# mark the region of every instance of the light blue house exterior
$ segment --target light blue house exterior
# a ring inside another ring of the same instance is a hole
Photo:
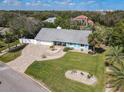
[[[85,44],[86,45],[80,44],[71,44],[67,43],[66,46],[67,47],[71,48],[78,49],[88,50],[89,49],[89,45]]]

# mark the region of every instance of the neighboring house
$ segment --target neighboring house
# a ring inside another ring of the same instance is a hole
[[[71,20],[72,24],[74,24],[78,26],[79,26],[80,29],[83,29],[88,26],[93,26],[94,24],[95,23],[86,16],[82,15],[81,15],[76,17],[72,19]]]
[[[47,19],[42,22],[54,23],[55,23],[56,17],[51,17]]]
[[[46,28],[42,28],[35,38],[36,42],[35,40],[35,44],[48,45],[56,45],[68,47],[76,49],[80,49],[87,50],[89,49],[88,38],[89,34],[93,32],[89,30],[72,30],[62,29]]]

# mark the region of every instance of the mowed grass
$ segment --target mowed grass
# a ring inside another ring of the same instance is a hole
[[[105,77],[104,68],[104,56],[102,55],[96,55],[92,56],[92,55],[85,54],[74,52],[68,52],[65,56],[59,59],[44,61],[36,61],[31,65],[28,68],[25,73],[31,76],[40,81],[45,83],[51,91],[63,92],[67,91],[68,92],[74,91],[79,92],[79,91],[86,92],[93,92],[98,91],[96,92],[103,91],[104,91],[104,81]],[[97,77],[98,81],[96,85],[91,86],[80,83],[72,80],[66,79],[65,74],[66,71],[69,70],[74,70],[72,69],[76,69],[92,73],[93,74]]]
[[[15,59],[21,55],[21,50],[19,51],[13,52],[9,52],[1,56],[0,57],[0,61],[5,62],[6,63],[11,61]]]
[[[19,57],[20,56],[21,56],[22,49],[26,46],[25,45],[21,45],[19,46],[12,49],[12,50],[1,56],[0,57],[0,61],[5,62],[6,63],[11,61]]]
[[[4,42],[1,42],[3,46],[1,47],[0,48],[0,52],[8,48],[8,44]],[[17,40],[11,43],[9,43],[10,48],[11,47],[16,45],[19,44],[19,40]]]

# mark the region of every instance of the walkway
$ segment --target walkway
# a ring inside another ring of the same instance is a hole
[[[21,72],[21,75],[15,75],[15,76],[12,74],[16,72],[11,72],[11,69],[10,72],[7,72],[6,70],[6,77],[5,74],[3,78],[2,76],[3,80],[5,76],[5,80],[9,80],[8,89],[5,90],[10,91],[11,88],[13,92],[14,91],[29,91],[29,87],[30,89],[30,91],[46,91],[46,88],[42,87],[45,85],[41,84],[43,85],[40,84],[42,89],[41,90],[35,87],[35,83],[34,85],[32,84],[36,82],[37,82],[36,80],[35,82],[31,81],[34,79],[28,79],[30,78],[29,77],[25,77],[24,71],[25,73],[25,71],[34,61],[39,60],[47,60],[59,58],[63,56],[64,56],[65,52],[63,52],[63,47],[57,47],[57,50],[53,51],[52,52],[48,46],[34,45],[30,44],[26,46],[22,51],[22,55],[16,59],[8,63],[7,64],[13,69],[18,72]],[[42,58],[43,55],[47,56],[45,57],[47,58]],[[5,86],[7,86],[7,81],[6,84],[3,89],[5,89]],[[16,89],[16,90],[12,88],[15,86],[17,87],[15,87]],[[15,84],[10,86],[9,84],[12,84],[10,83]],[[19,86],[17,82],[17,80],[19,82]],[[34,82],[32,83],[30,83],[30,82]],[[21,85],[25,84],[24,85],[24,86]],[[28,87],[25,86],[30,86]],[[25,78],[29,78],[27,79]],[[21,80],[22,79],[24,80]]]
[[[28,77],[23,74],[19,73],[15,71],[5,64],[1,62],[0,63],[0,83],[1,81],[0,88],[0,92],[48,92],[49,90],[42,86],[37,83]]]
[[[108,84],[106,84],[105,88],[105,92],[113,92],[111,87],[110,86],[109,82]],[[111,71],[107,66],[106,69],[106,73],[111,72]]]
[[[8,65],[17,71],[24,73],[25,71],[28,67],[30,65],[35,61],[38,60],[42,60],[40,61],[45,60],[54,59],[64,56],[65,53],[63,51],[63,47],[59,47],[57,51],[56,49],[56,52],[50,52],[49,46],[35,45],[30,44],[26,46],[22,51],[22,55],[16,59],[8,63]],[[48,58],[42,58],[42,57],[44,55]]]

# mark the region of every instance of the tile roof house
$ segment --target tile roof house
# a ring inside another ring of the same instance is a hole
[[[81,15],[79,16],[78,16],[72,19],[71,20],[72,23],[77,25],[77,27],[78,25],[80,29],[86,29],[84,28],[89,26],[93,27],[94,26],[94,22],[86,16],[85,15]]]

